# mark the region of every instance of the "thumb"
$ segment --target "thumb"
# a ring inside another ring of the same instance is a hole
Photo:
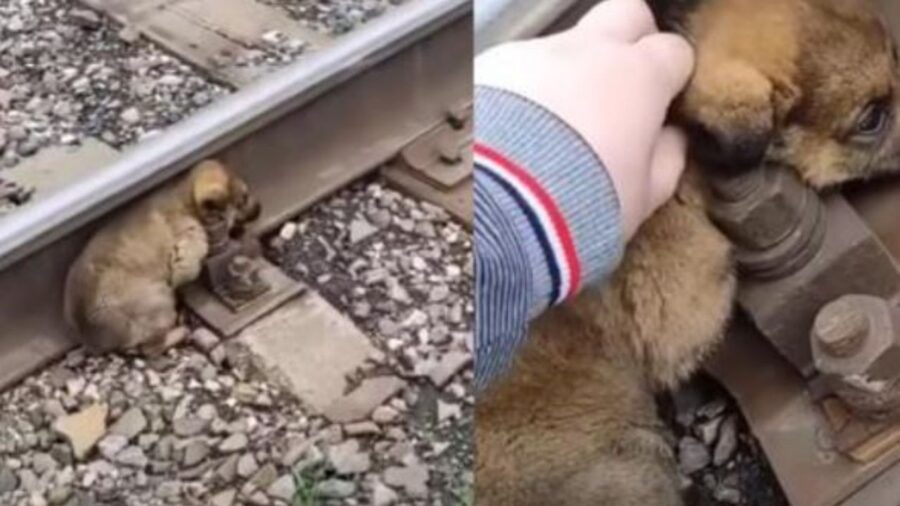
[[[687,137],[683,131],[675,127],[667,126],[662,129],[658,137],[651,156],[650,175],[650,202],[647,210],[649,215],[672,197],[676,190],[681,176],[685,169],[687,154]]]

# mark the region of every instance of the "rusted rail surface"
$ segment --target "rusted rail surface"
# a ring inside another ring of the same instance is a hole
[[[198,160],[211,156],[219,157],[247,179],[264,205],[264,212],[254,233],[263,233],[393,157],[403,146],[445,120],[447,112],[471,95],[471,6],[467,0],[416,0],[345,36],[327,48],[228,97],[126,153],[113,163],[42,201],[36,201],[0,220],[0,388],[5,388],[72,347],[61,317],[63,280],[67,267],[91,230],[109,212],[182,172]]]

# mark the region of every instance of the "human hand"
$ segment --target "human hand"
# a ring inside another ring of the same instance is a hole
[[[570,30],[543,38],[500,45],[482,54],[475,61],[475,84],[505,89],[535,101],[557,115],[584,138],[602,160],[612,180],[619,198],[625,236],[630,239],[644,220],[673,195],[685,166],[687,146],[686,136],[677,128],[664,125],[667,110],[671,102],[686,84],[693,70],[694,53],[687,41],[678,35],[659,32],[651,12],[644,0],[606,0],[595,7]]]

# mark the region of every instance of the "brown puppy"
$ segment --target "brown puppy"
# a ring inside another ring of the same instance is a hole
[[[177,325],[176,289],[198,278],[210,245],[202,223],[209,219],[225,219],[232,230],[259,216],[259,204],[249,196],[247,185],[216,161],[204,161],[195,167],[188,176],[153,193],[109,221],[94,235],[68,272],[65,290],[65,316],[88,349],[98,352],[140,349],[147,354],[159,353],[175,343],[167,336]]]
[[[705,215],[705,188],[699,166],[706,170],[741,170],[764,161],[788,165],[813,187],[820,188],[900,167],[900,142],[897,59],[892,40],[872,6],[860,0],[677,0],[656,11],[662,15],[684,14],[662,20],[685,31],[697,49],[697,69],[675,113],[694,135],[692,164],[676,196],[646,222],[630,245],[620,269],[603,289],[585,292],[573,302],[543,315],[532,327],[530,339],[510,373],[479,398],[476,413],[476,490],[479,505],[495,506],[562,505],[681,505],[673,459],[655,408],[653,392],[673,386],[692,373],[718,341],[730,313],[735,282],[729,244]]]

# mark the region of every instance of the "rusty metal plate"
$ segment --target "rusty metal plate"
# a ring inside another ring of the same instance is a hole
[[[467,102],[452,109],[446,120],[411,142],[390,162],[382,170],[382,174],[389,184],[404,192],[444,208],[453,215],[470,226],[473,222],[473,191],[472,112],[471,103]]]
[[[878,180],[877,182],[853,187],[845,192],[847,199],[895,259],[900,259],[900,177],[892,177]]]
[[[451,114],[452,118],[422,135],[404,148],[394,162],[398,167],[407,169],[410,173],[443,190],[450,190],[471,176],[473,170],[471,105],[467,105],[461,111]]]
[[[231,337],[291,299],[305,292],[306,285],[287,276],[277,267],[264,259],[260,258],[256,260],[261,263],[259,276],[269,287],[268,291],[234,311],[217,296],[213,294],[199,281],[184,287],[181,292],[183,303],[198,317],[224,337]]]
[[[815,256],[802,268],[791,276],[774,280],[742,279],[738,297],[741,306],[747,309],[754,323],[777,347],[780,352],[801,372],[809,378],[814,374],[809,338],[812,322],[819,309],[832,300],[846,293],[865,294],[891,298],[900,291],[900,275],[888,252],[869,230],[864,222],[840,194],[825,197],[827,230],[823,244]]]
[[[808,393],[803,379],[745,319],[740,315],[731,327],[724,344],[708,365],[708,369],[734,396],[769,460],[786,495],[793,506],[838,506],[900,459],[900,448],[894,448],[873,462],[857,463],[837,452],[830,434],[830,427],[823,414]],[[897,506],[900,501],[900,494],[882,496],[883,502],[855,503],[867,506]]]
[[[474,204],[473,199],[474,181],[471,177],[449,190],[440,190],[409,173],[409,171],[386,165],[382,172],[389,184],[406,193],[441,207],[468,226],[472,226],[474,219]]]

